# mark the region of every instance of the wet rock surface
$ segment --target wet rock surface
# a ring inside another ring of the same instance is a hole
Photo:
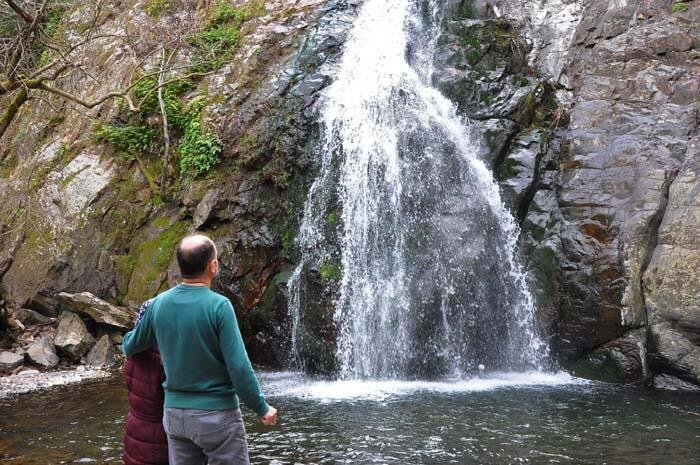
[[[688,2],[687,11],[674,13],[667,1],[636,1],[623,3],[549,1],[537,6],[516,2],[501,5],[501,14],[522,25],[533,45],[529,60],[557,88],[558,101],[570,118],[565,128],[553,132],[551,144],[539,166],[535,166],[536,190],[523,219],[523,249],[536,282],[544,322],[552,335],[552,345],[565,363],[579,359],[590,362],[604,358],[623,381],[643,380],[649,375],[638,367],[639,351],[621,349],[618,342],[628,340],[641,329],[650,335],[637,343],[648,351],[651,371],[672,373],[697,384],[697,320],[699,315],[697,271],[700,267],[697,252],[698,237],[697,118],[699,92],[696,61],[698,6]],[[555,44],[563,37],[572,38],[565,48]],[[553,41],[552,29],[563,28]],[[519,20],[514,13],[529,12]]]
[[[11,398],[17,395],[43,391],[56,387],[86,382],[93,380],[100,380],[113,376],[110,372],[102,369],[81,366],[68,370],[65,369],[52,372],[43,372],[33,369],[25,370],[11,376],[0,377],[0,400]]]

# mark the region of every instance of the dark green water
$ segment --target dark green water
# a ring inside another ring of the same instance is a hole
[[[263,374],[263,384],[271,403],[280,409],[280,423],[272,429],[264,428],[246,411],[252,463],[259,464],[507,464],[525,463],[614,464],[700,464],[700,397],[589,383],[575,383],[560,377],[509,375],[493,380],[484,379],[453,383],[355,382],[314,382],[293,373]],[[0,405],[0,462],[7,464],[119,463],[127,394],[118,380],[96,385],[90,385],[23,397]]]

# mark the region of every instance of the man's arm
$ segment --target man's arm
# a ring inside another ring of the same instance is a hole
[[[219,317],[219,342],[221,351],[233,385],[241,400],[261,417],[267,415],[270,409],[261,391],[258,381],[251,364],[239,329],[233,308],[228,300],[217,308]]]
[[[122,346],[122,350],[127,357],[144,351],[152,347],[156,343],[155,336],[153,329],[153,311],[146,311],[142,315],[135,328],[124,336]]]

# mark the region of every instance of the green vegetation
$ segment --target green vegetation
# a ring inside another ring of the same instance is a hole
[[[65,12],[65,9],[61,7],[57,7],[49,10],[47,14],[43,18],[42,28],[44,33],[48,37],[53,37],[55,33],[59,30],[59,24]]]
[[[135,101],[140,103],[140,109],[139,114],[143,119],[154,113],[160,111],[158,100],[158,79],[154,76],[150,76],[143,79],[136,84],[132,91],[132,96]],[[178,79],[163,86],[163,98],[164,104],[168,118],[177,124],[177,119],[182,115],[182,105],[181,96],[186,92],[192,89],[194,83],[189,79]]]
[[[117,151],[126,156],[149,152],[153,147],[154,141],[156,134],[155,130],[144,124],[137,126],[120,126],[108,124],[99,124],[95,126],[93,134],[98,142],[106,142],[113,146]]]
[[[684,1],[677,1],[673,4],[672,8],[672,12],[677,13],[686,12],[689,8],[688,4]]]
[[[30,192],[34,192],[43,184],[46,177],[52,170],[54,168],[54,164],[53,160],[41,164],[33,170],[31,178],[29,180],[27,187]]]
[[[145,10],[151,17],[156,18],[160,16],[164,12],[168,10],[169,4],[169,0],[148,0],[144,7]]]
[[[332,224],[330,225],[336,224],[338,220],[337,215],[335,212],[332,212],[328,214],[326,219],[328,224]]]
[[[196,177],[206,173],[219,162],[219,156],[221,152],[221,142],[216,135],[203,129],[201,119],[202,114],[207,102],[203,97],[197,97],[185,108],[183,94],[194,86],[190,79],[181,79],[165,85],[163,89],[164,106],[168,119],[176,133],[181,134],[178,150],[181,172],[185,177]],[[149,117],[160,112],[157,96],[158,81],[152,76],[140,81],[133,89],[132,96],[135,101],[141,102],[137,125],[119,126],[109,124],[97,125],[93,134],[97,141],[109,143],[117,151],[128,156],[149,153],[156,149],[159,132],[148,124]]]
[[[201,97],[194,100],[190,105],[188,110],[181,119],[180,123],[184,132],[179,148],[181,172],[189,177],[196,177],[206,173],[213,167],[219,163],[219,158],[222,148],[221,142],[215,134],[205,131],[202,127],[201,118],[201,114],[206,102]]]
[[[530,83],[528,78],[522,75],[517,74],[519,75],[514,75],[512,76],[512,80],[513,84],[519,87],[527,87]]]
[[[468,49],[465,52],[465,58],[470,65],[473,66],[480,61],[481,57],[481,47],[479,39],[474,36],[469,35],[461,37],[461,44]]]
[[[153,263],[157,271],[163,271],[174,257],[176,247],[178,243],[186,233],[187,229],[187,222],[178,222],[170,228],[164,231],[157,237],[149,241],[145,242],[139,247],[138,256]]]
[[[486,91],[481,91],[480,94],[480,102],[486,105],[490,105],[493,102],[494,98],[492,94],[490,92]]]
[[[156,293],[160,287],[167,268],[174,256],[176,247],[180,239],[187,233],[188,223],[184,221],[178,221],[170,227],[154,237],[139,244],[136,250],[131,252],[128,256],[121,256],[119,260],[115,265],[123,277],[130,276],[126,301],[142,301]]]
[[[329,259],[324,260],[319,268],[319,272],[322,282],[334,281],[338,281],[342,278],[343,272],[342,265],[337,261]]]
[[[241,39],[241,27],[245,21],[261,13],[259,4],[252,2],[242,8],[235,8],[228,0],[221,0],[214,8],[209,21],[201,32],[188,38],[189,43],[195,47],[195,64],[192,69],[196,72],[206,72],[218,69],[231,60],[233,52],[240,43]],[[262,8],[264,13],[264,4]]]
[[[510,43],[512,39],[512,35],[508,30],[508,25],[505,23],[496,23],[493,32],[493,43],[499,47],[503,51],[508,52],[510,49]]]
[[[472,19],[476,17],[476,8],[473,0],[467,0],[460,5],[459,14],[462,18]]]
[[[297,229],[296,224],[287,228],[283,231],[282,238],[282,244],[284,251],[288,253],[292,250],[297,233]]]
[[[10,155],[6,156],[0,163],[0,178],[5,178],[9,176],[12,172],[18,165],[18,161],[19,159],[16,152],[12,151]]]
[[[206,101],[201,95],[187,105],[183,96],[195,86],[191,78],[175,79],[163,87],[163,98],[165,110],[175,138],[180,137],[178,147],[180,174],[189,179],[203,175],[220,162],[221,142],[217,135],[203,127],[202,118]],[[215,4],[206,25],[201,32],[188,38],[195,51],[194,65],[189,68],[185,75],[208,72],[219,68],[232,59],[233,52],[241,40],[241,26],[246,20],[264,13],[264,2],[254,1],[241,8],[236,8],[228,0],[222,0]],[[141,79],[132,89],[132,99],[139,104],[138,122],[126,125],[99,124],[95,130],[96,140],[110,144],[119,152],[129,154],[146,154],[152,152],[160,145],[158,141],[160,129],[149,125],[149,120],[160,112],[158,100],[158,80],[154,75]],[[149,0],[144,8],[152,16],[158,16],[170,6],[168,0]]]
[[[476,49],[480,49],[480,43],[478,37],[468,35],[466,36],[461,37],[461,42],[463,46],[465,46]]]

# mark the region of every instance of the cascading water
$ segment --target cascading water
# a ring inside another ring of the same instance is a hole
[[[298,240],[303,258],[290,282],[291,307],[295,326],[293,342],[295,349],[305,303],[300,290],[301,275],[311,268],[342,271],[335,307],[337,358],[342,378],[406,378],[468,375],[482,365],[491,370],[541,370],[546,350],[535,330],[533,303],[522,272],[514,256],[518,231],[513,219],[501,202],[498,187],[486,165],[478,158],[468,135],[468,122],[459,117],[453,104],[430,85],[431,69],[441,15],[439,4],[414,0],[367,0],[361,9],[346,44],[335,82],[323,93],[320,173],[309,192]]]

